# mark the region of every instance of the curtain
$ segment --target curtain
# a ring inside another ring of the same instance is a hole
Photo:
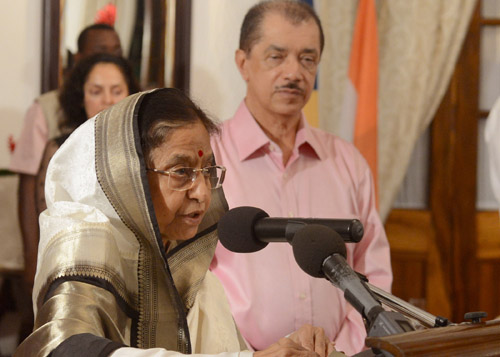
[[[386,0],[377,2],[379,46],[379,90],[378,107],[379,133],[378,156],[380,212],[383,221],[387,217],[406,173],[414,146],[431,121],[440,103],[448,85],[465,36],[472,13],[476,4],[476,0]],[[321,1],[320,12],[325,29],[327,41],[319,73],[319,99],[320,127],[333,133],[338,132],[341,106],[345,87],[351,39],[357,1]]]

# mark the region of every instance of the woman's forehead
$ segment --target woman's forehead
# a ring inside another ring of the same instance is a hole
[[[192,150],[178,150],[174,149],[172,150],[167,150],[155,153],[153,153],[153,161],[155,165],[160,166],[169,166],[182,165],[192,167],[199,165],[199,164],[204,165],[207,163],[210,163],[215,159],[211,150],[204,152],[203,156],[200,157],[196,151]]]
[[[199,120],[198,122],[184,126],[176,128],[171,129],[165,137],[165,142],[160,146],[173,148],[175,147],[186,148],[190,148],[198,146],[202,149],[210,146],[210,136],[207,130],[203,124]]]
[[[210,137],[206,129],[201,122],[195,124],[174,129],[170,132],[163,144],[153,150],[153,160],[160,157],[165,160],[180,162],[185,161],[192,161],[196,162],[201,159],[202,161],[206,158],[210,158],[213,154],[210,144]]]

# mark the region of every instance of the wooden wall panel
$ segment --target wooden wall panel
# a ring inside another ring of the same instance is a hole
[[[394,278],[392,290],[393,294],[417,306],[434,314],[450,318],[451,312],[451,304],[445,292],[445,287],[442,269],[442,264],[435,240],[434,228],[429,211],[419,210],[393,210],[388,218],[385,228],[391,248],[391,256]]]
[[[455,301],[445,288],[452,283],[447,282],[442,267],[443,263],[435,238],[434,228],[430,211],[404,210],[392,210],[385,227],[391,247],[391,256],[394,278],[392,290],[393,294],[433,314],[449,318],[455,322],[463,322],[463,315],[453,316],[451,307]],[[478,300],[476,309],[469,308],[468,301],[464,299],[466,308],[470,311],[474,310],[487,311],[489,320],[500,316],[500,217],[498,212],[483,212],[477,212],[475,217],[477,232],[472,238],[477,240],[477,270],[473,271],[469,275],[477,289]],[[465,276],[463,280],[464,286],[469,286],[471,282]],[[471,257],[474,258],[474,253],[470,252]]]
[[[426,261],[427,261],[426,257],[419,254],[415,254],[411,252],[406,253],[402,252],[392,252],[392,266],[395,273],[394,276],[392,294],[422,309],[427,309],[426,302]]]

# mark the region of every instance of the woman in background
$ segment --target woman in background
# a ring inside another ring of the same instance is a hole
[[[129,95],[140,91],[127,59],[109,54],[97,54],[78,62],[77,66],[72,71],[64,83],[59,98],[61,108],[63,112],[63,121],[59,123],[59,129],[63,134],[47,143],[36,180],[36,187],[35,191],[37,208],[37,217],[46,207],[44,191],[45,176],[49,161],[57,150],[77,127],[103,110],[115,104]]]
[[[38,218],[41,212],[46,209],[44,189],[46,172],[50,160],[57,150],[74,130],[88,119],[131,94],[139,91],[139,87],[127,60],[121,57],[109,54],[96,54],[79,61],[65,81],[61,90],[59,99],[64,119],[58,125],[63,134],[49,141],[46,146],[35,181],[35,193],[36,215],[32,222],[25,221],[26,224],[38,225]],[[36,269],[36,259],[25,260],[25,276],[32,289]],[[36,252],[38,245],[38,236],[36,241],[24,240],[25,250]],[[74,160],[79,160],[77,155]]]

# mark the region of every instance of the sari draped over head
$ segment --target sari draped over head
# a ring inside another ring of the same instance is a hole
[[[233,320],[221,284],[208,270],[217,242],[217,221],[228,210],[222,189],[213,190],[211,203],[196,236],[186,241],[172,242],[173,247],[166,253],[164,249],[152,203],[140,141],[138,118],[139,107],[146,92],[133,95],[89,120],[76,130],[51,160],[46,179],[46,192],[47,208],[40,216],[41,237],[39,247],[37,272],[33,293],[33,301],[36,319],[34,331],[16,351],[16,355],[56,355],[60,354],[105,355],[124,345],[144,349],[159,347],[183,353],[214,353],[239,351],[245,347]]]

